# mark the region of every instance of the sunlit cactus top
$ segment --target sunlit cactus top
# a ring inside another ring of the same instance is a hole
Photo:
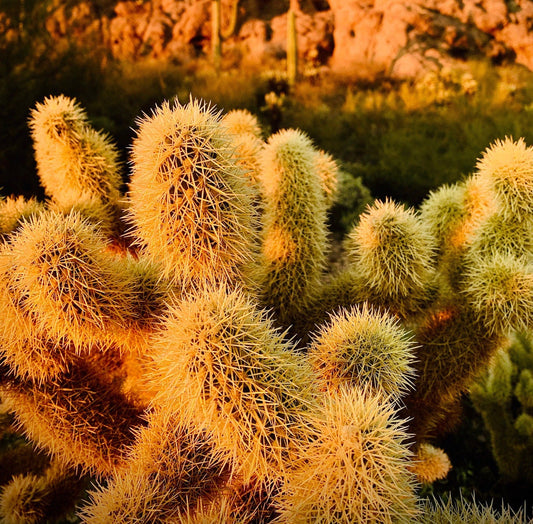
[[[493,187],[496,194],[502,205],[502,213],[507,217],[511,217],[515,220],[520,220],[533,214],[533,148],[527,147],[522,137],[515,142],[511,137],[507,137],[503,140],[496,140],[484,153],[478,161],[476,166],[480,176],[486,179]]]
[[[320,328],[309,350],[310,360],[324,386],[328,389],[335,390],[341,386],[366,387],[376,392],[381,392],[394,397],[399,397],[412,387],[414,370],[411,366],[414,359],[414,345],[409,334],[392,315],[372,310],[366,304],[361,307],[354,307],[349,310],[341,309],[338,313],[331,315],[329,322]]]
[[[90,126],[85,112],[76,100],[61,95],[56,97],[50,97],[37,104],[31,114],[30,127],[34,143],[35,155],[39,177],[48,196],[61,206],[72,206],[89,199],[95,199],[106,205],[110,203],[116,204],[120,197],[120,186],[122,182],[117,150],[106,134],[95,130]]]
[[[229,139],[220,125],[220,117],[213,109],[192,99],[186,106],[177,102],[172,106],[166,103],[156,108],[151,116],[145,116],[139,120],[139,130],[132,149],[133,172],[130,187],[132,232],[150,257],[161,264],[165,275],[185,288],[196,287],[217,282],[238,280],[243,266],[251,257],[253,238],[253,208],[242,170],[236,165]]]
[[[350,234],[346,243],[349,255],[356,261],[359,270],[372,288],[390,297],[407,295],[412,291],[420,289],[427,280],[433,267],[434,239],[427,227],[419,218],[415,212],[391,201],[377,202],[362,215],[359,223]]]
[[[262,138],[262,129],[256,116],[244,109],[239,109],[230,111],[222,118],[222,124],[230,134],[235,135],[250,134],[259,139]]]
[[[105,252],[106,242],[97,230],[75,213],[65,216],[59,213],[47,212],[24,224],[20,231],[13,236],[5,253],[10,258],[15,270],[11,275],[10,290],[19,297],[23,308],[43,331],[59,339],[66,338],[79,348],[105,337],[113,329],[120,329],[133,315],[131,309],[133,301],[132,294],[110,255]]]

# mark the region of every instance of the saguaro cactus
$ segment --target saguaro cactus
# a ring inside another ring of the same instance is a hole
[[[221,20],[222,0],[212,0],[212,46],[213,58],[216,70],[219,71],[221,66],[222,50],[222,42],[233,35],[237,26],[239,2],[239,0],[233,0],[230,22],[226,30],[222,32],[221,25]]]

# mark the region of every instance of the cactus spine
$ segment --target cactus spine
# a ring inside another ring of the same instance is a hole
[[[217,446],[226,451],[232,460],[234,473],[247,482],[254,478],[268,482],[277,482],[282,477],[298,450],[299,441],[307,438],[307,417],[316,404],[313,376],[309,367],[292,351],[292,347],[274,327],[266,314],[240,292],[228,292],[223,288],[191,300],[186,300],[169,310],[164,327],[155,343],[154,356],[158,370],[153,379],[161,391],[153,402],[166,411],[178,402],[181,407],[177,414],[184,423],[213,432]]]
[[[314,427],[316,435],[305,450],[300,465],[292,472],[277,499],[280,515],[274,522],[301,523],[332,523],[347,524],[357,522],[413,522],[417,513],[414,476],[404,467],[411,455],[406,443],[407,437],[402,422],[396,419],[394,410],[382,395],[371,395],[366,390],[341,388],[338,394],[325,396],[322,417],[317,417]]]
[[[31,115],[30,126],[34,143],[38,174],[47,194],[59,210],[66,210],[76,207],[84,211],[96,222],[109,229],[110,232],[116,232],[116,220],[120,210],[120,186],[122,182],[117,150],[107,135],[96,131],[89,125],[87,115],[75,99],[60,96],[47,98],[43,103],[37,104]]]

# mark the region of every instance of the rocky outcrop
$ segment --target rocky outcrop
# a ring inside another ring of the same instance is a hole
[[[292,0],[297,7],[297,25],[300,60],[305,64],[327,66],[337,73],[358,77],[382,75],[413,77],[421,72],[473,56],[485,56],[496,62],[513,60],[533,70],[533,0],[320,0]],[[183,63],[210,53],[211,31],[211,0],[132,0],[118,1],[86,0],[73,4],[64,0],[55,0],[46,19],[46,29],[56,40],[69,39],[87,45],[104,45],[116,58],[139,59],[144,57],[161,58]],[[262,65],[285,56],[288,0],[260,2],[256,0],[240,0],[239,17],[236,34],[224,42],[224,53],[230,54],[247,65]],[[233,0],[222,0],[223,22],[227,24]],[[0,21],[6,26],[5,17],[0,16]]]
[[[414,76],[430,67],[472,56],[487,56],[496,62],[514,60],[533,70],[533,36],[528,30],[533,24],[533,2],[521,0],[514,1],[494,0],[377,0],[373,2],[365,2],[358,0],[329,0],[331,8],[335,15],[334,41],[335,48],[329,64],[333,69],[350,73],[356,67],[361,75],[382,73],[403,77]]]

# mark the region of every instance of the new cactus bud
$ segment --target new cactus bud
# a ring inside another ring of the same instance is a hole
[[[65,216],[51,212],[42,215],[37,219],[25,224],[11,240],[7,253],[15,270],[9,276],[9,287],[23,302],[22,310],[32,318],[40,331],[59,340],[67,339],[79,350],[84,347],[106,339],[112,331],[122,332],[132,316],[133,295],[118,273],[113,258],[105,252],[106,241],[95,229],[77,214]]]
[[[357,522],[413,522],[417,514],[414,475],[406,468],[412,456],[406,441],[408,436],[401,421],[395,417],[395,411],[382,395],[374,396],[358,388],[343,389],[336,395],[326,395],[322,415],[314,420],[315,437],[304,451],[302,461],[291,472],[277,499],[280,516],[273,521],[293,524],[300,523],[349,524]]]
[[[309,138],[298,130],[290,129],[281,131],[270,137],[263,151],[261,180],[264,198],[264,222],[262,251],[265,275],[264,284],[264,303],[275,310],[281,325],[286,327],[299,321],[300,317],[311,303],[319,287],[326,260],[326,205],[319,178],[314,165],[315,151]]]
[[[533,273],[531,267],[522,259],[517,258],[511,254],[498,252],[491,256],[483,258],[475,253],[470,253],[469,262],[462,284],[462,290],[472,309],[490,332],[507,334],[514,329],[524,329],[532,324],[533,304]]]
[[[451,468],[451,463],[446,453],[442,449],[437,448],[426,442],[419,444],[412,466],[409,468],[416,476],[419,482],[429,484],[446,477]]]
[[[192,100],[184,106],[177,103],[172,107],[167,103],[157,108],[151,116],[146,116],[139,121],[139,129],[133,145],[133,172],[130,187],[131,206],[130,219],[133,225],[133,233],[150,258],[161,265],[165,276],[187,289],[223,282],[239,282],[243,277],[243,268],[252,258],[254,215],[249,192],[241,169],[236,165],[229,139],[220,126],[218,114],[198,101]]]
[[[0,235],[8,235],[17,229],[21,223],[40,213],[45,209],[44,205],[33,198],[26,200],[23,196],[16,197],[10,196],[0,200]]]
[[[325,388],[334,391],[343,386],[368,387],[377,393],[381,392],[393,398],[397,398],[412,387],[413,369],[411,365],[414,358],[412,336],[398,324],[398,320],[388,313],[380,313],[371,309],[366,304],[361,307],[353,307],[349,310],[342,310],[330,316],[330,321],[317,332],[309,349],[310,362],[323,383]]]
[[[531,216],[533,212],[533,148],[527,147],[522,137],[515,142],[511,137],[507,137],[503,140],[496,140],[483,154],[476,164],[479,177],[483,178],[492,188],[501,206],[501,212],[506,219],[520,221]]]
[[[84,111],[76,100],[62,96],[50,97],[37,104],[31,115],[30,126],[34,145],[39,177],[47,194],[60,206],[67,208],[82,201],[96,199],[111,209],[117,204],[120,197],[120,186],[122,182],[118,157],[118,152],[108,136],[91,128]]]
[[[307,416],[317,403],[312,370],[292,350],[292,345],[286,341],[282,333],[274,328],[271,319],[241,292],[228,292],[223,288],[170,307],[161,332],[155,339],[153,348],[155,365],[153,382],[160,390],[153,403],[165,410],[176,406],[177,416],[187,423],[213,432],[217,445],[228,452],[234,465],[235,472],[246,482],[256,477],[260,480],[275,481],[283,475],[298,449],[300,440],[305,440],[308,435]]]

